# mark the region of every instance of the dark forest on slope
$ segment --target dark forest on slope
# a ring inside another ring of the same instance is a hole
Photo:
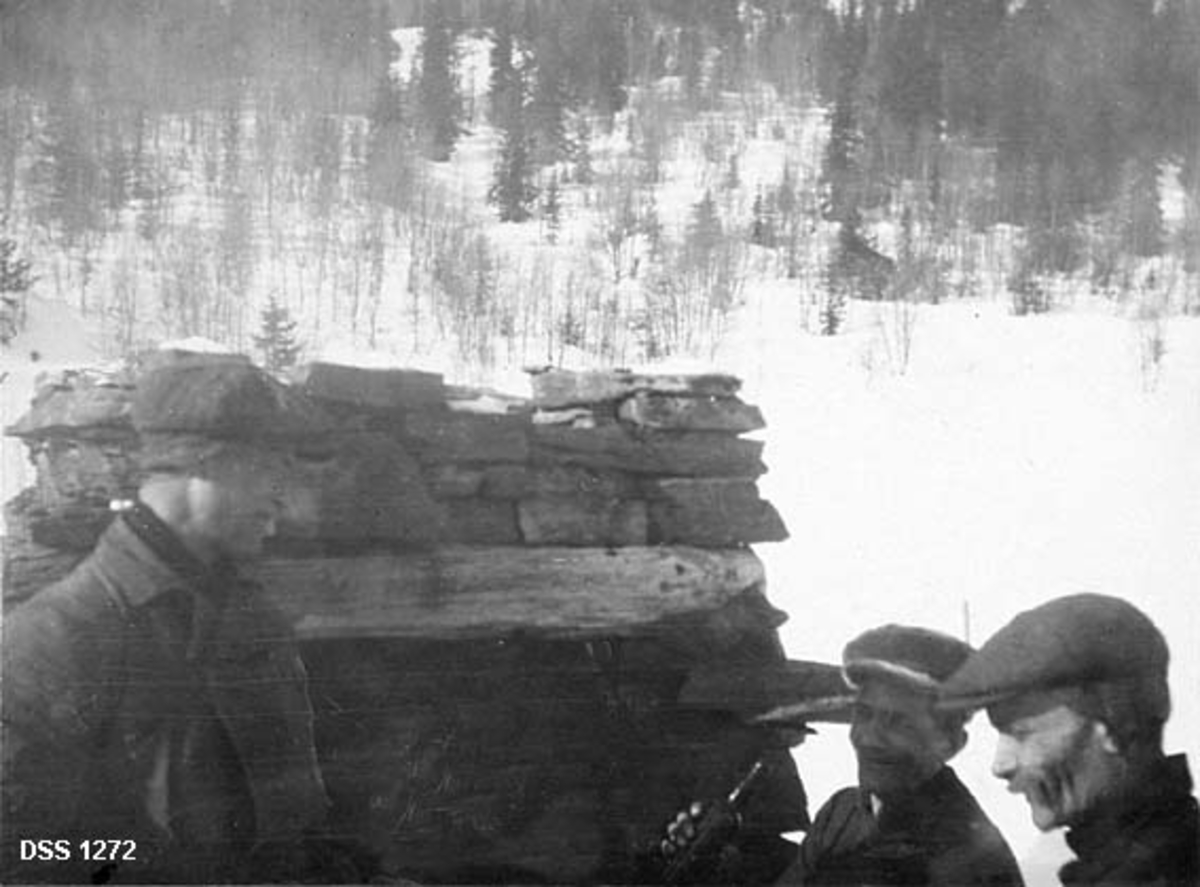
[[[553,354],[565,344],[604,358],[652,358],[695,346],[680,327],[721,328],[713,320],[737,305],[750,253],[771,255],[775,275],[817,279],[818,298],[940,298],[971,294],[979,273],[970,240],[1006,227],[1018,233],[1002,264],[1018,312],[1049,309],[1049,279],[1080,274],[1096,293],[1124,300],[1145,283],[1134,271],[1146,259],[1169,258],[1172,274],[1197,272],[1200,100],[1200,7],[1188,0],[893,0],[724,2],[599,0],[422,3],[367,0],[330,4],[126,0],[64,3],[7,3],[0,24],[0,217],[13,259],[29,261],[41,291],[103,319],[111,350],[123,353],[156,337],[206,335],[247,348],[269,297],[278,297],[314,343],[338,328],[373,347],[434,334],[454,337],[466,360],[495,361],[501,343]],[[675,161],[690,151],[711,169],[710,184],[675,221],[659,198]],[[750,187],[741,151],[749,138],[782,141],[790,159],[777,179]],[[497,220],[535,225],[547,254],[532,270],[494,232]],[[819,146],[800,152],[788,115],[815,111],[824,122]],[[446,197],[454,177],[474,176],[487,201]],[[1164,221],[1163,182],[1185,195],[1182,219]],[[484,165],[460,165],[467,142],[490,133]],[[1195,298],[1166,295],[1169,309],[1196,310]],[[641,328],[637,342],[616,351],[612,337]],[[597,145],[616,134],[626,146],[619,158]],[[901,232],[885,245],[874,234],[881,224]],[[569,237],[572,220],[589,227],[588,236]],[[398,28],[420,36],[413,43],[394,40]],[[612,285],[588,281],[597,265]]]

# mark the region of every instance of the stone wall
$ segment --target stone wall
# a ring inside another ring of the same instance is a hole
[[[775,629],[787,617],[769,603],[761,564],[748,545],[786,537],[779,515],[758,493],[763,443],[742,436],[764,426],[759,410],[738,398],[739,380],[726,376],[642,376],[626,372],[535,372],[530,400],[447,386],[437,374],[316,364],[298,371],[290,385],[329,415],[337,432],[316,436],[296,451],[294,483],[276,539],[258,574],[269,596],[293,620],[309,668],[320,749],[338,828],[367,840],[393,869],[429,882],[627,882],[646,877],[637,862],[669,816],[689,800],[724,794],[757,758],[768,762],[768,774],[747,810],[746,832],[761,844],[763,861],[786,849],[776,836],[806,826],[806,801],[787,744],[799,735],[757,725],[754,717],[777,706],[830,697],[842,688],[834,666],[787,661]],[[84,556],[113,514],[112,503],[132,498],[136,487],[129,402],[136,371],[104,376],[82,372],[45,380],[27,415],[7,430],[26,441],[38,468],[38,484],[7,504],[5,606],[15,606]]]

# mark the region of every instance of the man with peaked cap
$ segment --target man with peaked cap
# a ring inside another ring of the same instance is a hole
[[[112,521],[89,556],[68,576],[31,597],[6,616],[3,627],[3,841],[0,880],[49,883],[359,880],[351,853],[321,836],[328,804],[316,757],[305,672],[287,624],[260,601],[254,585],[239,575],[239,565],[258,556],[274,527],[284,482],[286,445],[312,428],[315,417],[280,384],[246,361],[179,360],[143,373],[134,395],[132,419],[141,439],[138,501]]]
[[[858,785],[837,791],[819,810],[791,867],[776,884],[862,885],[1022,885],[1018,864],[1000,833],[947,764],[967,742],[965,713],[935,711],[939,682],[955,671],[972,651],[969,645],[952,637],[921,628],[889,625],[864,633],[847,644],[843,652],[844,676],[855,692],[850,737],[858,762]],[[691,823],[684,818],[668,828],[668,841],[686,847]]]
[[[1010,885],[1023,883],[1018,867],[1007,843],[947,763],[966,745],[965,716],[935,712],[938,685],[965,661],[972,648],[958,639],[922,628],[889,625],[863,633],[843,649],[845,679],[856,691],[850,734],[858,764],[858,785],[835,793],[819,811],[799,851],[797,879],[802,884],[873,884]]]
[[[1145,614],[1122,599],[1094,594],[1077,594],[1056,599],[1020,614],[988,640],[943,687],[940,707],[946,711],[985,707],[999,734],[992,772],[1027,799],[1034,824],[1044,832],[1065,827],[1067,844],[1077,856],[1058,872],[1064,884],[1147,885],[1200,885],[1200,817],[1185,756],[1163,754],[1163,730],[1171,710],[1167,679],[1169,654],[1163,635]]]

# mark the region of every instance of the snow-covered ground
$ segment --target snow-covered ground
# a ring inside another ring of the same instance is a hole
[[[902,335],[895,306],[855,306],[848,335],[829,338],[798,336],[797,300],[770,289],[758,292],[723,356],[723,364],[746,378],[745,396],[764,409],[767,473],[759,485],[788,523],[790,540],[757,548],[766,565],[771,601],[792,615],[782,631],[790,656],[837,662],[846,639],[886,621],[930,626],[980,643],[1018,612],[1055,596],[1084,590],[1119,595],[1142,607],[1165,632],[1173,654],[1171,679],[1175,712],[1167,732],[1167,749],[1200,758],[1200,472],[1200,318],[1174,318],[1165,329],[1166,352],[1156,379],[1141,370],[1143,328],[1103,307],[1037,317],[1014,317],[1003,304],[970,302],[921,307],[910,321],[912,357],[902,375],[887,358]],[[1058,837],[1038,837],[1022,797],[1010,795],[989,772],[996,733],[979,715],[955,767],[1008,837],[1034,884],[1056,884],[1055,868],[1067,852]],[[828,727],[795,753],[815,803],[853,779],[853,759],[845,728]]]
[[[1155,378],[1142,370],[1143,327],[1104,306],[1036,317],[1014,318],[1004,303],[971,301],[904,309],[854,304],[843,336],[821,337],[803,333],[798,298],[781,283],[755,287],[715,365],[745,378],[744,397],[764,410],[767,473],[760,486],[791,528],[789,541],[757,548],[766,565],[771,600],[792,616],[782,631],[790,656],[837,662],[845,640],[870,627],[892,621],[930,626],[981,642],[1017,612],[1056,595],[1085,590],[1119,594],[1144,608],[1164,630],[1172,647],[1175,714],[1167,733],[1169,750],[1185,750],[1200,762],[1200,633],[1200,424],[1200,318],[1173,318],[1165,326],[1166,351]],[[27,403],[34,375],[39,369],[93,363],[97,355],[85,330],[64,308],[35,303],[35,325],[2,354],[4,422],[9,424]],[[995,733],[981,716],[956,767],[1029,866],[1030,884],[1054,883],[1054,863],[1065,853],[1058,839],[1039,837],[1030,824],[1025,803],[988,774]],[[796,752],[814,807],[855,776],[845,728],[827,727]],[[4,498],[29,481],[20,448],[5,441]],[[907,364],[897,358],[906,339],[912,346]]]

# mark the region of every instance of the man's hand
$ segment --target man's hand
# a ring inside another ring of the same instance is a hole
[[[741,823],[741,816],[735,811],[723,809],[720,805],[695,801],[675,816],[667,826],[665,838],[660,842],[663,881],[668,884],[733,883],[739,881],[742,864],[741,855],[734,843]]]
[[[697,826],[705,813],[705,805],[700,801],[694,801],[686,808],[679,811],[666,827],[664,839],[660,842],[660,850],[665,859],[671,859],[679,853],[687,850],[697,833]]]

